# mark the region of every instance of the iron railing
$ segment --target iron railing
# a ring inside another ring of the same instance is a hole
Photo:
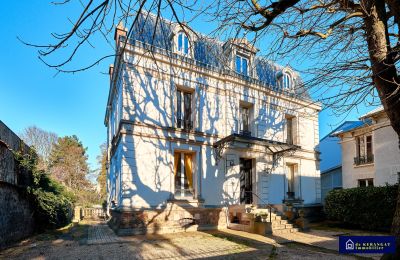
[[[360,156],[354,157],[354,165],[360,165],[369,164],[374,162],[374,155],[370,155],[366,156]]]

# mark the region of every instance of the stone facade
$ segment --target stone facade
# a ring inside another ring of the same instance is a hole
[[[297,92],[300,79],[295,71],[265,61],[256,56],[257,49],[244,39],[230,40],[223,44],[217,41],[212,44],[194,34],[183,36],[177,24],[163,24],[170,35],[164,39],[171,42],[166,45],[153,48],[140,37],[141,30],[135,31],[131,39],[126,39],[126,32],[121,25],[116,30],[116,43],[118,52],[127,43],[121,60],[117,58],[110,72],[110,89],[105,120],[107,128],[108,158],[108,199],[113,217],[122,221],[121,215],[129,217],[135,224],[136,215],[129,212],[143,212],[148,210],[165,211],[171,203],[186,201],[193,204],[193,208],[184,206],[182,210],[190,214],[194,210],[201,215],[219,208],[244,203],[257,205],[270,204],[282,204],[289,196],[307,204],[320,203],[321,196],[317,154],[315,149],[318,144],[318,113],[321,107]],[[182,51],[178,43],[182,37],[188,37],[192,47]],[[241,72],[234,71],[235,61],[241,55]],[[217,47],[217,54],[209,50],[204,51],[201,46]],[[246,170],[246,184],[242,176]],[[152,26],[140,27],[146,30]],[[249,69],[244,74],[243,68]]]
[[[33,211],[26,196],[24,187],[30,181],[29,172],[26,171],[17,166],[14,158],[13,151],[22,151],[23,153],[28,152],[29,147],[24,144],[18,136],[14,133],[0,120],[0,248],[1,248],[21,239],[31,235],[34,230],[34,226]]]

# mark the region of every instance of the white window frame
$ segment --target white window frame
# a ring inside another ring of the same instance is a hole
[[[245,76],[249,76],[249,58],[246,56],[239,53],[237,53],[235,57],[235,71],[240,74]],[[243,71],[243,63],[244,59],[246,62],[246,71]],[[240,63],[240,68],[238,68],[238,62],[237,64],[238,59],[239,57]]]
[[[175,91],[175,109],[174,116],[175,120],[174,124],[176,128],[182,129],[186,129],[184,127],[184,116],[185,118],[184,111],[184,94],[187,93],[191,95],[190,105],[191,107],[191,111],[190,118],[192,125],[191,129],[187,129],[190,130],[195,130],[196,128],[196,91],[191,89],[186,89],[179,87],[177,87]],[[181,117],[182,123],[180,127],[178,127],[178,106],[179,108],[178,99],[178,91],[182,92],[181,97],[181,102],[180,106],[181,112]]]
[[[189,56],[190,54],[190,40],[187,34],[183,31],[179,31],[176,36],[176,49],[177,53],[178,53],[185,56]],[[180,37],[182,37],[182,46],[180,46]],[[185,46],[185,39],[187,39],[187,46]]]
[[[197,167],[196,152],[190,151],[183,151],[179,150],[174,152],[174,155],[178,153],[180,154],[180,163],[181,181],[181,185],[180,194],[176,194],[177,190],[177,188],[175,185],[175,176],[174,179],[174,189],[173,193],[176,198],[184,198],[193,197],[193,199],[196,195],[197,190],[196,187],[197,186],[196,181]],[[185,177],[185,162],[184,158],[185,154],[190,154],[192,157],[192,189],[191,194],[185,194],[185,189],[184,185]]]

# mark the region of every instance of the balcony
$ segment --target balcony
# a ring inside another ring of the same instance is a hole
[[[370,164],[374,162],[374,157],[373,155],[370,155],[366,156],[362,156],[354,157],[354,165],[358,166],[361,165]]]

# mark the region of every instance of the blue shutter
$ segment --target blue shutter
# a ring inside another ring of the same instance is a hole
[[[237,73],[241,73],[241,57],[237,55],[236,58],[236,71]]]

